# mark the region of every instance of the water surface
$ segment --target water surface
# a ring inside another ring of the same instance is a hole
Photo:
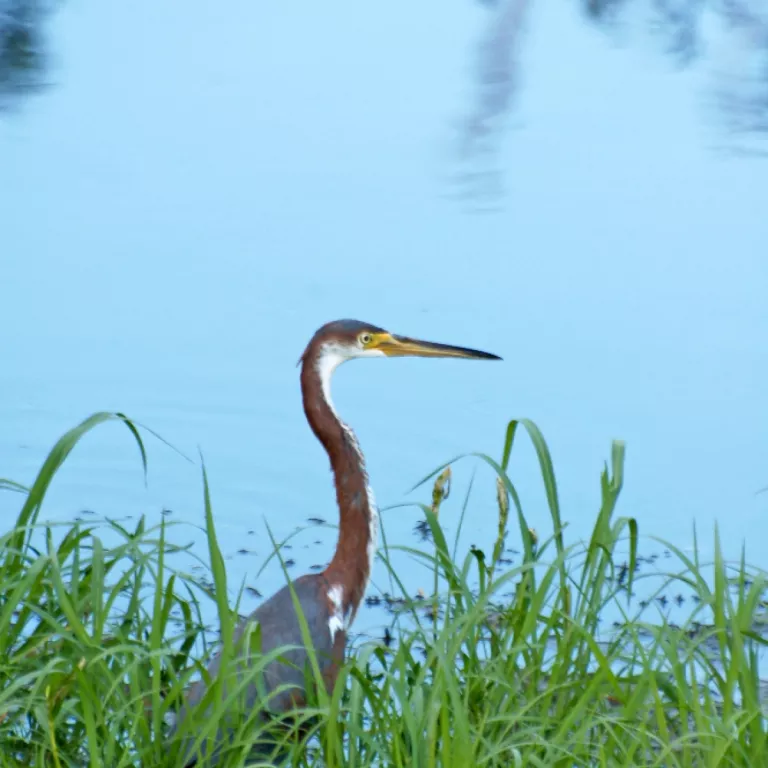
[[[336,519],[328,463],[302,417],[296,361],[314,329],[331,318],[356,317],[411,335],[486,349],[504,357],[503,364],[450,361],[362,361],[340,368],[334,387],[335,405],[358,432],[381,506],[429,498],[428,492],[406,495],[412,484],[444,460],[473,449],[499,455],[508,418],[531,416],[550,442],[570,537],[588,532],[599,502],[599,472],[615,437],[628,441],[627,481],[619,512],[637,517],[641,530],[689,547],[695,520],[707,552],[715,519],[731,556],[747,538],[749,559],[766,567],[768,496],[754,493],[768,483],[768,226],[766,165],[720,152],[701,119],[702,75],[674,73],[653,51],[613,47],[575,14],[541,8],[528,38],[517,116],[500,159],[506,186],[502,210],[482,216],[449,197],[451,123],[469,103],[468,63],[485,16],[470,4],[319,5],[187,4],[84,2],[66,4],[52,22],[55,87],[0,124],[2,267],[0,402],[0,475],[28,483],[59,434],[96,409],[119,409],[160,433],[197,464],[151,441],[148,488],[143,485],[137,452],[126,431],[110,426],[88,436],[61,473],[44,509],[48,519],[66,519],[89,509],[109,516],[162,516],[202,524],[203,514],[198,449],[206,461],[220,536],[234,583],[244,579],[268,594],[283,578],[276,566],[255,578],[268,547],[265,524],[281,539],[311,516]],[[454,491],[441,516],[452,530],[474,467],[478,469],[464,543],[486,544],[496,532],[491,472],[469,462],[454,467]],[[549,522],[532,452],[523,445],[513,466],[532,525],[546,533]],[[310,530],[294,544],[295,574],[328,560],[334,532]],[[382,515],[390,542],[410,543],[418,511],[398,508]],[[402,564],[412,588],[429,584],[422,572]],[[14,512],[17,496],[0,498],[6,520]]]

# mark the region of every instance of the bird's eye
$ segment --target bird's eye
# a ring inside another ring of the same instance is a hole
[[[372,334],[365,332],[359,335],[359,340],[362,346],[366,346],[372,342]]]

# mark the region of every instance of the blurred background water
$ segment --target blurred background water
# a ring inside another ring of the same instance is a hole
[[[761,544],[768,535],[768,474],[768,233],[766,165],[755,153],[734,152],[727,133],[702,118],[712,74],[706,67],[676,71],[649,46],[623,46],[586,23],[577,8],[530,8],[511,122],[490,156],[493,173],[455,170],[455,131],[476,95],[469,64],[488,28],[489,9],[467,3],[267,5],[238,1],[228,4],[85,1],[64,3],[46,22],[48,87],[0,119],[0,476],[29,483],[59,435],[96,409],[120,410],[154,430],[196,461],[191,463],[151,438],[148,486],[127,430],[109,426],[87,436],[60,474],[43,510],[45,519],[68,520],[86,510],[114,517],[146,515],[203,524],[199,449],[206,462],[220,538],[232,579],[269,593],[284,579],[276,563],[256,578],[268,550],[267,523],[279,540],[312,517],[336,520],[328,462],[303,419],[296,362],[314,329],[330,319],[355,316],[401,333],[486,349],[504,357],[499,365],[448,361],[362,361],[340,368],[334,386],[335,405],[359,436],[381,507],[430,497],[407,489],[443,461],[475,449],[499,457],[508,418],[526,416],[538,422],[551,446],[570,540],[589,532],[599,502],[599,474],[614,437],[628,442],[626,482],[619,513],[637,517],[641,532],[690,548],[695,520],[706,557],[717,520],[728,556],[737,556],[745,538],[750,561],[768,568]],[[488,469],[468,459],[454,467],[453,492],[440,517],[453,532],[471,476],[477,471],[462,542],[486,547],[496,532],[495,480]],[[533,452],[522,440],[512,468],[532,525],[546,535],[550,523]],[[293,541],[294,576],[328,560],[336,534],[313,528]],[[413,507],[382,512],[389,543],[409,543],[421,514]],[[455,196],[477,178],[504,183],[496,199]],[[413,589],[430,582],[404,558],[397,561]],[[12,521],[19,498],[0,495],[3,520]],[[388,587],[379,568],[373,592]]]

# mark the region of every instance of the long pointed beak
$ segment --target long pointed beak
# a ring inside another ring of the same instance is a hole
[[[389,357],[404,356],[434,357],[495,360],[502,360],[499,356],[474,349],[426,341],[414,339],[406,337],[387,334],[376,344],[376,348]]]

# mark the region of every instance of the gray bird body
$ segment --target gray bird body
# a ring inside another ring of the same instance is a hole
[[[265,666],[260,684],[262,691],[273,692],[280,687],[290,687],[271,696],[267,708],[262,700],[256,682],[252,681],[247,685],[244,696],[246,714],[250,715],[256,708],[260,718],[265,721],[270,713],[283,713],[306,701],[305,681],[312,678],[308,652],[304,645],[301,629],[289,587],[287,584],[239,623],[233,635],[233,641],[236,648],[248,625],[259,624],[261,639],[261,652],[265,654],[285,646],[299,646],[281,655],[281,660],[273,660]],[[329,622],[331,617],[326,596],[329,586],[323,574],[309,574],[296,579],[292,584],[303,613],[316,655],[319,668],[327,687],[335,678],[335,672],[343,659],[345,636],[344,630],[337,631],[332,639]],[[185,758],[179,764],[187,767],[196,765],[205,757],[204,765],[217,766],[224,747],[233,743],[234,733],[232,728],[220,724],[215,736],[195,747],[196,734],[184,735],[179,755]],[[198,705],[209,689],[202,679],[190,686],[185,698],[185,705],[178,714],[168,738],[176,736],[182,722],[192,708]],[[221,655],[217,654],[206,668],[212,680],[217,677],[221,663]],[[238,654],[240,659],[250,652],[248,648],[240,648]],[[238,682],[243,678],[242,667],[237,672]]]

